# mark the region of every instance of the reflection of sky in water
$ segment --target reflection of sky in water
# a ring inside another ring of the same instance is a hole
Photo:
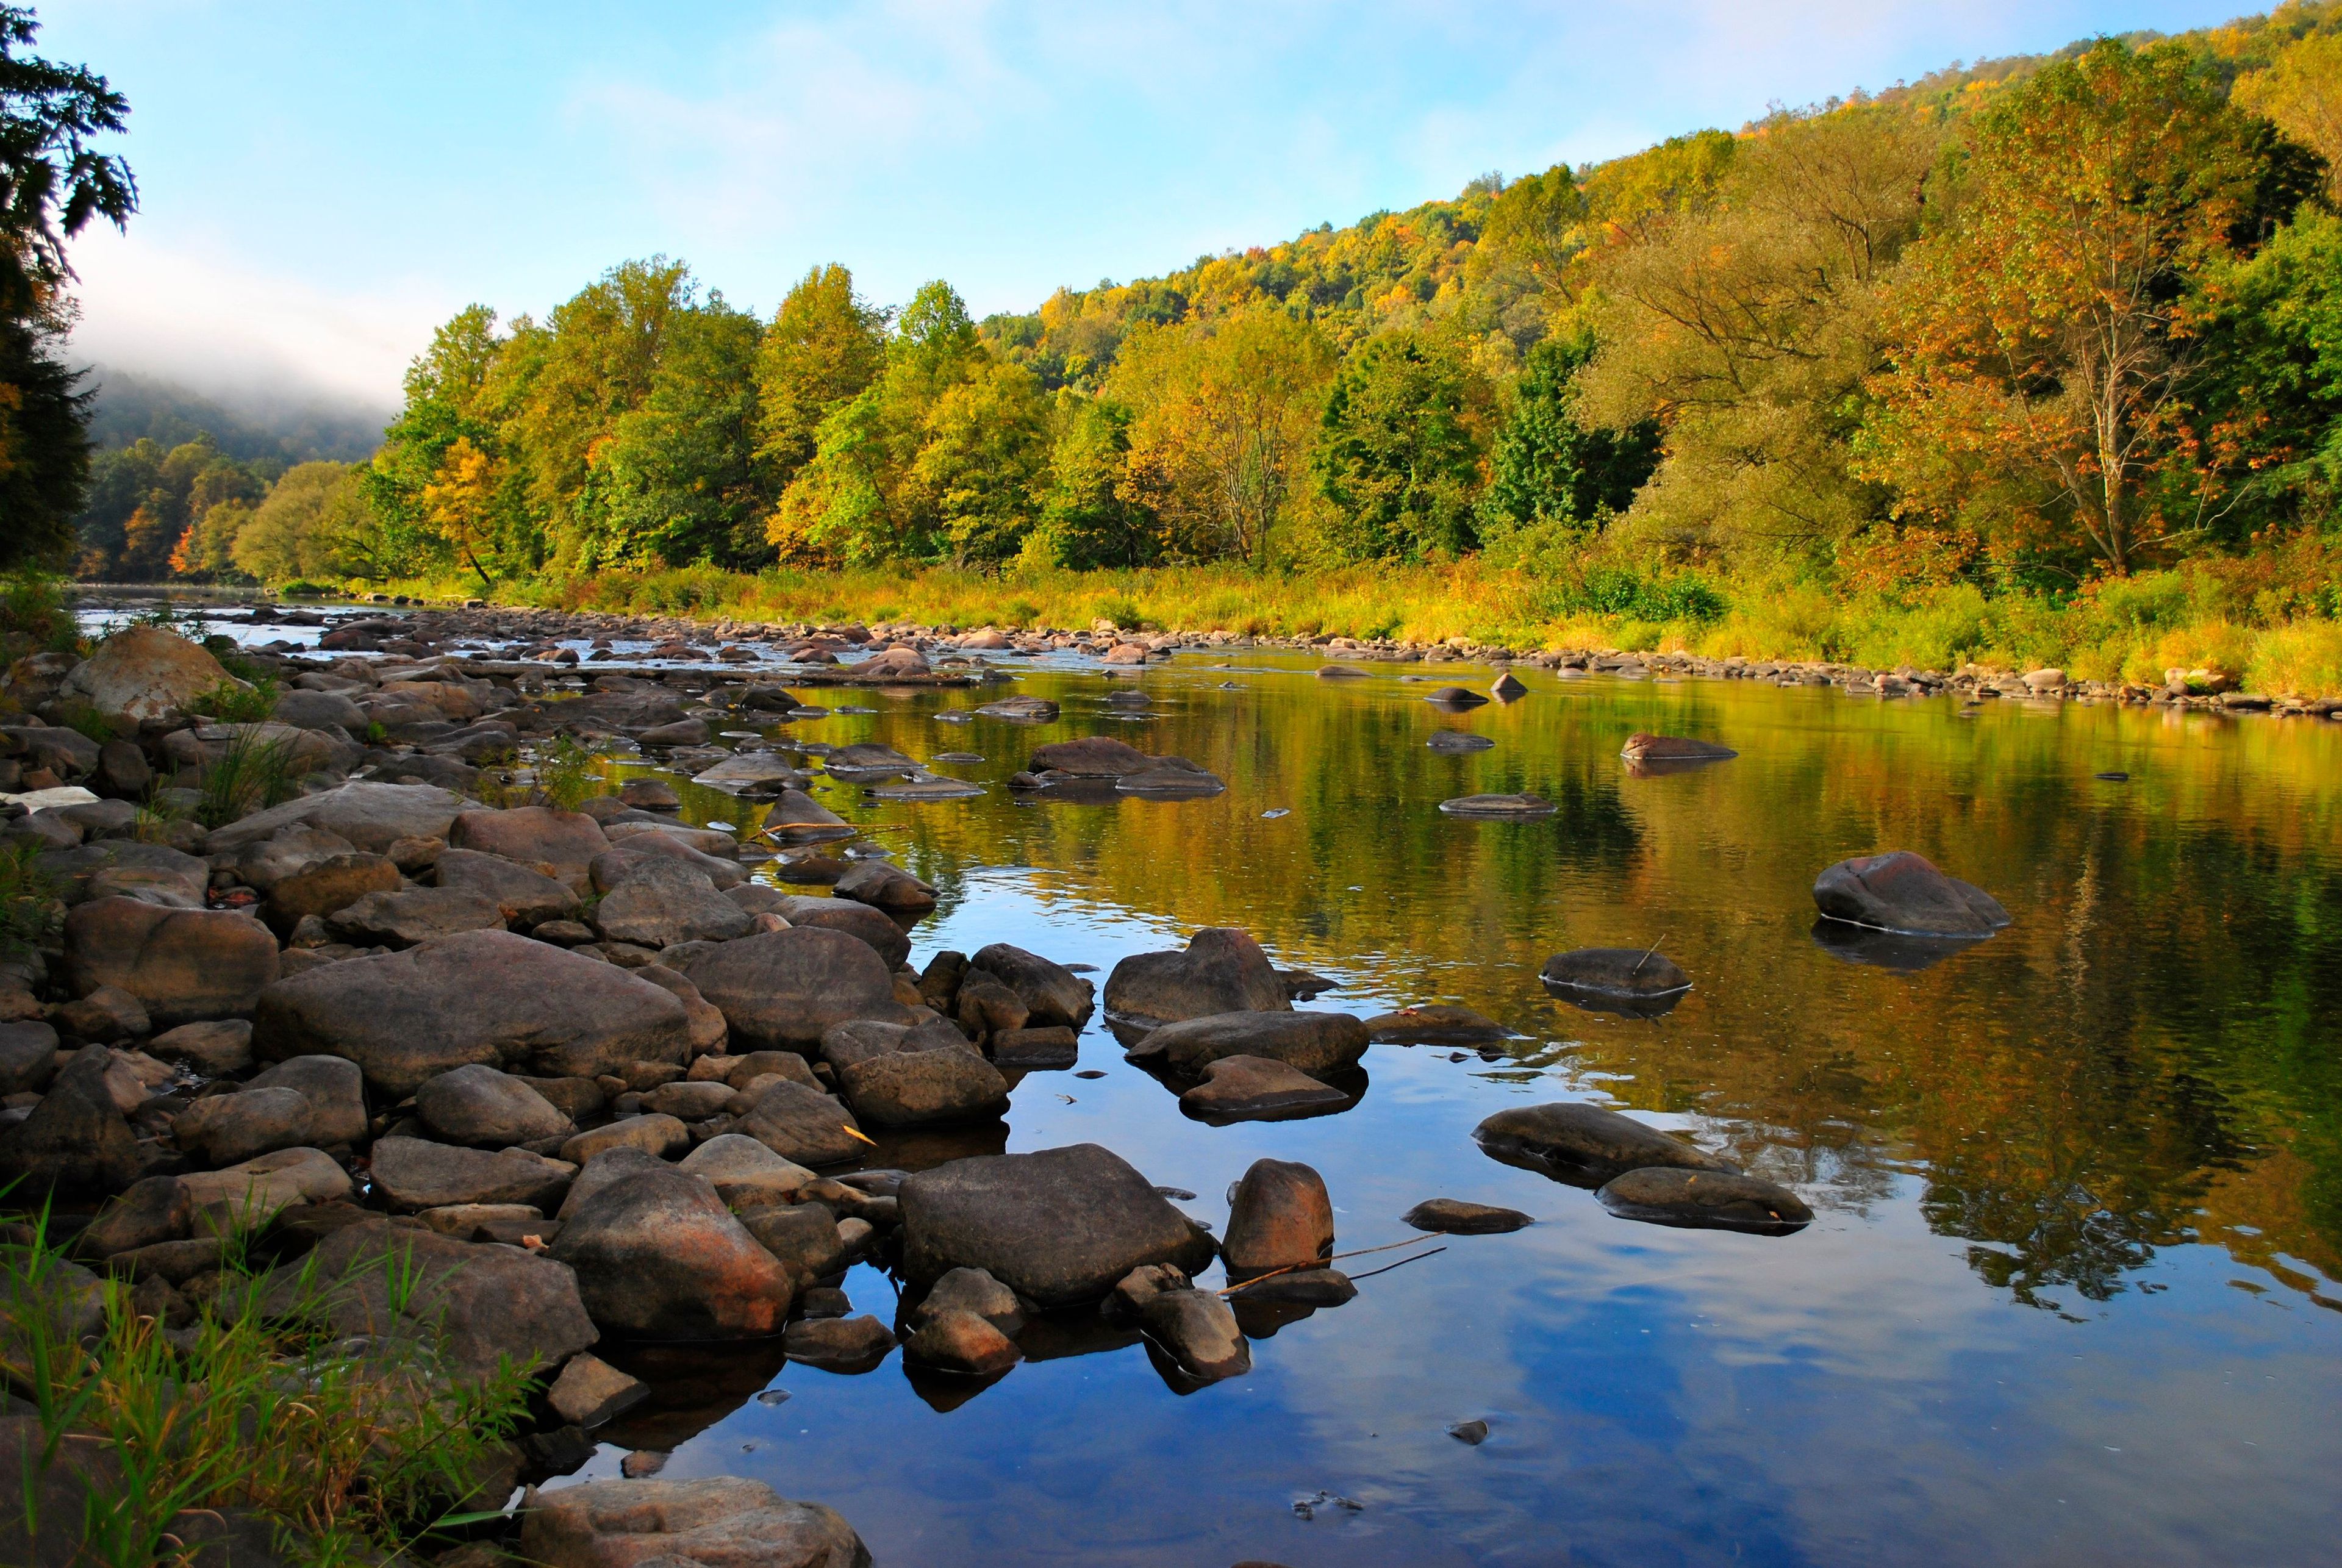
[[[856,1379],[792,1366],[679,1449],[666,1474],[745,1473],[842,1510],[886,1562],[1423,1563],[2325,1562],[2338,1522],[2342,1320],[2317,1263],[2257,1267],[2286,1247],[2333,1257],[2330,1046],[2337,1011],[2342,728],[2005,704],[1983,713],[1739,685],[1531,681],[1527,703],[1445,717],[1394,675],[1328,688],[1291,660],[1232,674],[1195,655],[1144,679],[1165,701],[1153,724],[1109,728],[1097,677],[1033,674],[1021,688],[1067,703],[1064,725],[936,724],[960,694],[869,697],[880,715],[809,721],[777,734],[985,754],[985,764],[937,767],[993,789],[965,805],[880,806],[839,785],[822,797],[944,891],[913,956],[1002,940],[1105,971],[1214,920],[1247,924],[1279,957],[1344,983],[1309,1005],[1366,1012],[1407,1000],[1461,999],[1523,1033],[1499,1059],[1377,1045],[1362,1104],[1330,1119],[1212,1128],[1191,1121],[1093,1024],[1080,1063],[1106,1078],[1034,1073],[1016,1088],[1006,1146],[1107,1144],[1220,1226],[1226,1186],[1261,1154],[1308,1161],[1327,1178],[1344,1250],[1407,1238],[1396,1215],[1435,1194],[1523,1207],[1542,1223],[1514,1236],[1444,1238],[1447,1251],[1362,1283],[1360,1298],[1256,1342],[1251,1375],[1179,1397],[1135,1348],[1025,1364],[948,1414],[920,1401],[896,1359]],[[1585,1193],[1481,1157],[1469,1130],[1505,1104],[1606,1094],[1802,1186],[1820,1217],[1793,1239],[1668,1230],[1612,1220]],[[1892,843],[1917,848],[2000,894],[2018,926],[1917,974],[1844,963],[1812,942],[1807,885],[1824,863]],[[1088,730],[1193,756],[1231,781],[1205,802],[1021,805],[999,785],[1036,743]],[[1583,1013],[1542,994],[1535,966],[1559,947],[1660,941],[1699,986],[1657,1024]],[[1632,727],[1721,735],[1744,752],[1725,767],[1668,779],[1623,779],[1615,749]],[[1524,787],[1564,806],[1542,825],[1444,824],[1430,808],[1446,794]],[[1422,740],[1436,725],[1496,735],[1496,752],[1434,758]],[[866,1266],[848,1281],[856,1309],[893,1317],[892,1287]],[[1980,1273],[1971,1245],[2030,1267],[2021,1294]],[[686,817],[742,820],[739,802],[686,786]],[[1366,1505],[1296,1518],[1290,1504],[1325,1490]],[[1445,1428],[1477,1416],[1493,1434],[1471,1449]],[[583,1474],[616,1474],[624,1425]],[[2115,796],[2087,780],[2110,766],[2137,781]],[[2267,1039],[2296,1041],[2301,1061],[2269,1065]],[[2256,1243],[2237,1216],[2280,1225]]]

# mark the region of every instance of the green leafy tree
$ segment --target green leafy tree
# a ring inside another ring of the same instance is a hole
[[[1020,551],[1041,510],[1049,462],[1050,406],[1036,375],[1022,366],[986,361],[939,395],[926,422],[926,439],[908,474],[906,489],[917,508],[933,517],[933,528],[956,564],[998,562]]]
[[[1488,484],[1478,507],[1483,534],[1536,527],[1590,533],[1606,517],[1626,510],[1659,460],[1659,430],[1656,420],[1645,419],[1624,430],[1584,426],[1570,398],[1572,377],[1592,355],[1591,342],[1580,339],[1541,343],[1533,349],[1516,389],[1514,409],[1492,443]]]
[[[295,579],[370,575],[380,568],[365,554],[371,543],[369,510],[354,465],[321,461],[299,464],[287,471],[235,534],[230,552],[235,568],[261,582],[278,583]]]
[[[1132,412],[1108,398],[1085,396],[1069,389],[1058,394],[1058,433],[1049,454],[1048,481],[1038,524],[1022,552],[1034,564],[1082,569],[1153,564],[1160,554],[1159,527],[1153,514],[1126,496]]]
[[[1398,331],[1371,339],[1351,356],[1330,387],[1310,466],[1335,518],[1326,531],[1338,551],[1353,559],[1454,557],[1476,544],[1471,513],[1478,490],[1490,389],[1465,355],[1446,336]]]
[[[341,548],[353,574],[376,579],[411,574],[446,557],[446,534],[431,518],[424,498],[430,486],[445,482],[449,454],[460,443],[500,464],[501,486],[478,534],[468,536],[478,556],[490,569],[527,570],[542,561],[541,535],[526,511],[524,483],[503,462],[500,360],[508,345],[493,309],[475,304],[435,329],[430,346],[411,364],[405,377],[405,403],[371,461],[356,471],[355,482],[368,506],[365,514]]]
[[[647,395],[639,406],[619,414],[594,459],[606,529],[626,558],[651,557],[669,564],[706,563],[751,570],[773,558],[763,528],[771,496],[756,463],[758,404],[756,366],[761,333],[757,320],[715,295],[672,318]]]
[[[757,348],[755,370],[758,405],[758,457],[769,466],[776,489],[784,488],[816,454],[821,423],[836,408],[866,389],[885,368],[887,313],[866,305],[855,295],[850,271],[838,264],[814,268],[787,293]]]

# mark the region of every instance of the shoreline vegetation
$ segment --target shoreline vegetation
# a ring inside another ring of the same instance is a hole
[[[539,318],[475,304],[445,322],[407,374],[403,408],[365,462],[237,462],[202,440],[104,452],[61,555],[85,580],[343,584],[517,604],[752,619],[911,619],[932,624],[1057,625],[1655,651],[1938,670],[2058,668],[2087,680],[2313,698],[2342,691],[2342,5],[2317,2],[2172,37],[2102,38],[1679,137],[1611,161],[1473,181],[1456,196],[1209,257],[1156,276],[1058,291],[1034,311],[977,317],[940,277],[898,306],[865,300],[845,265],[812,267],[771,311],[738,306],[670,256],[624,261]]]

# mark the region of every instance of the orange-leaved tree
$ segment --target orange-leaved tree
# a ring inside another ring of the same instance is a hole
[[[435,478],[422,488],[423,513],[428,526],[459,554],[483,581],[484,590],[494,587],[494,580],[480,558],[482,551],[494,549],[495,511],[505,477],[503,464],[465,436],[460,436],[448,447]]]
[[[1907,252],[1887,290],[1885,317],[1891,368],[1871,383],[1877,397],[1857,450],[1857,470],[1897,489],[1903,515],[1958,520],[2000,538],[2091,554],[2122,575],[2147,549],[2200,525],[2220,499],[2217,435],[2193,416],[2188,396],[2200,360],[2195,331],[2204,309],[2196,284],[2208,265],[2257,243],[2262,210],[2271,203],[2271,137],[2267,128],[2226,103],[2183,49],[2170,45],[2136,51],[2109,39],[2076,59],[2049,65],[1977,115],[1930,192],[1931,230]]]

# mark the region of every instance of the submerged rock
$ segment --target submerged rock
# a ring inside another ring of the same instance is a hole
[[[1557,809],[1553,804],[1532,794],[1477,794],[1442,801],[1438,809],[1445,814],[1460,817],[1490,820],[1533,820],[1554,815]]]
[[[1693,982],[1676,964],[1653,949],[1586,948],[1550,956],[1540,972],[1540,977],[1550,989],[1631,1001],[1650,1001],[1679,994],[1690,989]]]
[[[1474,1137],[1485,1153],[1503,1163],[1537,1171],[1573,1185],[1594,1187],[1631,1169],[1665,1166],[1698,1171],[1736,1174],[1736,1167],[1662,1131],[1615,1112],[1579,1103],[1555,1103],[1501,1111],[1486,1118],[1475,1129]]]
[[[1908,935],[1964,938],[1986,937],[2012,922],[2005,909],[1984,890],[1944,874],[1930,862],[1913,852],[1897,851],[1842,861],[1824,870],[1813,886],[1814,900],[1826,917],[1853,924]]]
[[[1204,1068],[1204,1081],[1181,1094],[1182,1109],[1210,1121],[1278,1120],[1319,1114],[1346,1105],[1352,1097],[1284,1063],[1257,1056],[1237,1055],[1217,1058]]]
[[[1417,1004],[1368,1019],[1365,1024],[1370,1039],[1376,1043],[1473,1045],[1496,1044],[1508,1037],[1503,1026],[1469,1009],[1451,1004]]]
[[[1625,1172],[1600,1187],[1596,1195],[1607,1211],[1619,1217],[1684,1228],[1724,1229],[1763,1234],[1789,1234],[1804,1228],[1814,1218],[1811,1210],[1791,1191],[1768,1181],[1744,1174],[1649,1166]]]
[[[1206,928],[1196,933],[1184,951],[1136,954],[1120,960],[1107,977],[1103,1001],[1110,1015],[1137,1026],[1150,1026],[1216,1014],[1290,1011],[1290,1004],[1276,972],[1257,943],[1245,932],[1230,928]]]
[[[1710,742],[1638,732],[1629,736],[1620,754],[1628,763],[1701,763],[1731,759],[1739,754],[1734,750]]]
[[[1418,1230],[1437,1233],[1476,1234],[1510,1233],[1535,1223],[1533,1217],[1520,1211],[1456,1199],[1440,1198],[1421,1202],[1401,1216],[1402,1223]]]
[[[1181,1074],[1195,1075],[1222,1057],[1243,1055],[1266,1058],[1316,1075],[1355,1065],[1369,1046],[1366,1025],[1348,1014],[1286,1011],[1218,1014],[1165,1024],[1148,1033],[1127,1054],[1134,1062],[1158,1063]]]
[[[956,1161],[906,1177],[900,1187],[904,1270],[916,1285],[930,1285],[956,1266],[982,1269],[1020,1295],[1047,1309],[1096,1300],[1133,1270],[1147,1263],[1171,1263],[1192,1272],[1211,1259],[1214,1243],[1126,1163],[1102,1146],[1086,1144],[1028,1154],[980,1156]]]
[[[732,1568],[867,1568],[871,1555],[842,1517],[825,1506],[786,1501],[764,1483],[726,1476],[682,1481],[628,1479],[588,1483],[540,1493],[523,1515],[520,1558],[543,1568],[632,1568],[635,1564],[712,1563]]]
[[[1441,730],[1434,732],[1426,743],[1428,749],[1444,754],[1464,754],[1493,749],[1496,744],[1492,738],[1466,732]]]

